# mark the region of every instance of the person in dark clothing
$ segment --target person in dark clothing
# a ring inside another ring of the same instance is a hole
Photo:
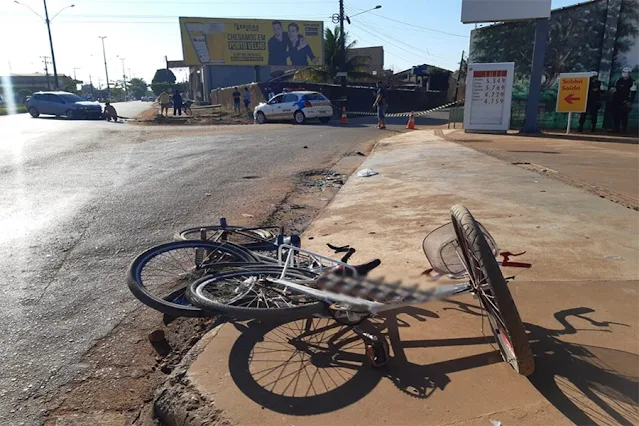
[[[290,41],[289,51],[288,54],[291,60],[291,65],[296,66],[303,66],[308,65],[308,58],[310,58],[313,63],[317,63],[318,59],[314,54],[310,46],[303,36],[299,36],[299,26],[295,23],[288,24],[288,37]]]
[[[385,115],[387,104],[387,97],[385,88],[382,81],[380,81],[376,84],[378,89],[376,95],[376,99],[373,105],[374,108],[377,108],[378,122],[377,129],[386,129]]]
[[[268,65],[287,65],[287,61],[290,43],[287,32],[283,32],[281,21],[272,21],[273,35],[268,42]]]
[[[232,95],[234,104],[234,112],[238,114],[240,113],[240,104],[241,94],[236,86],[233,93],[232,91]]]
[[[636,86],[635,81],[630,77],[631,68],[627,67],[622,70],[622,77],[618,79],[613,90],[612,110],[613,118],[613,131],[617,133],[627,133],[628,121],[628,116],[633,102],[634,102],[636,95]]]
[[[583,132],[584,125],[588,115],[590,119],[592,126],[591,132],[596,132],[596,127],[598,111],[601,107],[601,83],[597,78],[598,74],[596,71],[592,71],[590,77],[589,88],[586,107],[586,111],[580,115],[578,132]]]
[[[182,113],[183,99],[179,91],[179,90],[176,89],[172,97],[173,101],[173,114],[175,117],[176,113],[177,112],[181,117]]]

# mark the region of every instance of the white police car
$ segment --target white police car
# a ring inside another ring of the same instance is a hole
[[[254,112],[254,118],[258,124],[262,124],[268,121],[287,121],[292,119],[298,124],[302,124],[308,119],[318,119],[323,123],[327,123],[333,115],[333,110],[332,105],[329,99],[319,92],[305,91],[293,91],[279,94],[270,99],[267,103],[262,103],[255,107]]]

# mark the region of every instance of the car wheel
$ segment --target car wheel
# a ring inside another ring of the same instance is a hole
[[[324,124],[329,122],[330,118],[331,117],[322,117],[318,120],[322,123],[324,123]]]
[[[67,110],[65,114],[67,119],[70,120],[72,120],[76,118],[76,116],[75,111],[74,111],[70,109],[68,110]]]
[[[39,112],[35,107],[31,107],[30,109],[29,107],[29,114],[34,118],[35,118],[39,117],[40,113]]]
[[[260,111],[256,115],[256,120],[258,124],[263,124],[266,122],[266,118],[264,113]]]
[[[306,118],[303,112],[301,111],[296,111],[294,115],[294,120],[296,124],[302,124],[305,122]]]

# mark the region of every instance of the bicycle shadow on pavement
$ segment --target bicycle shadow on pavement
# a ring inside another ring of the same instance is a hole
[[[536,362],[536,372],[529,379],[535,388],[572,422],[576,424],[629,425],[639,424],[639,355],[627,352],[603,347],[571,343],[558,339],[559,336],[573,335],[581,331],[591,331],[613,333],[615,327],[630,327],[625,324],[595,320],[595,310],[585,306],[556,312],[555,319],[565,327],[561,330],[553,330],[526,323]],[[577,329],[570,324],[566,318],[571,316],[580,319],[595,328]]]
[[[588,307],[577,307],[556,312],[553,318],[564,327],[560,329],[550,329],[529,323],[525,323],[535,360],[536,371],[529,378],[530,383],[556,408],[572,422],[579,425],[593,424],[610,425],[639,425],[639,355],[619,350],[596,346],[566,342],[558,337],[578,334],[580,332],[594,332],[613,333],[615,327],[631,327],[627,324],[595,320],[595,310]],[[458,306],[444,310],[456,310],[478,316],[482,315],[480,307],[450,300]],[[585,322],[590,328],[577,329],[567,321],[570,316]]]
[[[400,329],[411,325],[398,316],[407,315],[420,322],[440,318],[436,313],[418,307],[405,307],[364,322],[361,326],[364,331],[389,337],[393,356],[387,366],[378,369],[372,368],[365,354],[365,345],[362,339],[349,327],[327,318],[317,318],[276,324],[253,321],[246,326],[235,324],[242,333],[233,346],[229,358],[229,368],[232,379],[245,395],[261,406],[280,413],[294,415],[310,415],[331,412],[353,404],[371,392],[383,378],[388,378],[401,391],[416,398],[426,398],[438,389],[444,389],[450,380],[447,374],[484,365],[501,362],[501,356],[494,351],[428,365],[418,365],[408,362],[402,348],[486,344],[486,337],[437,339],[402,342],[399,337]]]

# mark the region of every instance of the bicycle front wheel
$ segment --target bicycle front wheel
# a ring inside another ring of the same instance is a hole
[[[472,286],[487,314],[490,326],[501,352],[503,358],[520,374],[527,376],[534,372],[534,361],[526,333],[516,306],[494,255],[478,223],[466,207],[459,205],[454,205],[451,210],[452,220],[459,245],[458,250],[460,257],[469,276]]]
[[[197,307],[184,304],[169,296],[179,289],[196,280],[217,270],[220,263],[236,262],[253,263],[258,262],[257,258],[249,251],[242,247],[227,243],[218,243],[199,241],[176,241],[155,246],[138,255],[131,264],[127,272],[127,283],[130,290],[139,301],[155,309],[168,315],[194,317],[209,316],[211,312],[206,312]]]
[[[325,311],[325,304],[274,281],[281,277],[282,267],[270,267],[224,273],[202,278],[190,284],[187,289],[186,296],[194,305],[207,311],[218,312],[239,320],[257,319],[271,321],[279,321],[306,318]],[[297,283],[311,283],[317,275],[311,271],[291,268],[287,272],[283,279]]]

